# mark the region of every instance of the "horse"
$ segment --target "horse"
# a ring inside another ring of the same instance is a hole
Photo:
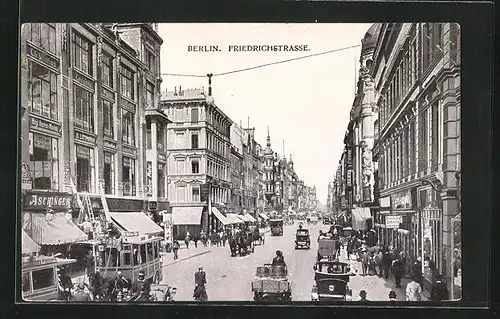
[[[236,236],[230,235],[229,234],[228,243],[229,241],[229,246],[231,254],[232,257],[236,256],[236,255],[238,248],[238,244]]]

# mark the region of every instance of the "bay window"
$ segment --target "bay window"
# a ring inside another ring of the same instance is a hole
[[[135,144],[135,114],[127,110],[123,109],[122,110],[122,142],[127,145],[134,146]]]
[[[165,178],[166,174],[165,169],[165,164],[161,163],[158,163],[158,175],[157,184],[158,192],[157,196],[161,198],[164,198],[165,196]]]
[[[30,111],[47,118],[57,121],[58,117],[57,88],[58,87],[57,80],[57,74],[44,67],[39,64],[30,61],[29,66],[28,93],[28,106],[30,107]]]
[[[34,44],[54,54],[57,54],[56,49],[56,27],[54,23],[30,23],[31,28],[30,33],[28,39]]]
[[[75,31],[73,31],[73,66],[80,70],[89,75],[93,75],[93,68],[92,61],[93,63],[92,54],[92,48],[93,46],[91,42]]]
[[[47,136],[34,133],[29,133],[30,168],[32,173],[32,187],[35,189],[58,189],[59,180],[58,176],[59,172],[58,165],[59,164],[58,157],[58,140]]]
[[[93,94],[86,90],[74,84],[74,123],[75,127],[89,131],[94,132],[94,119],[93,98]]]
[[[107,53],[103,52],[102,57],[102,83],[107,86],[111,88],[113,88],[114,81],[113,80],[113,57]]]
[[[147,106],[145,107],[150,108],[154,108],[155,93],[155,89],[154,84],[148,81],[146,81],[146,90]]]
[[[165,129],[163,124],[161,123],[157,123],[157,148],[159,151],[163,151],[166,149],[164,145],[165,145],[165,140],[164,135]]]
[[[134,100],[134,72],[129,68],[123,65],[121,66],[120,75],[120,82],[121,86],[120,91],[122,95],[123,96],[132,100]]]

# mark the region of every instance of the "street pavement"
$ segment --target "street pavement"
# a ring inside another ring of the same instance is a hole
[[[313,267],[318,247],[317,238],[320,229],[327,230],[330,226],[316,225],[303,226],[309,229],[311,236],[311,250],[295,250],[295,233],[299,223],[289,226],[284,226],[283,236],[272,236],[266,232],[264,245],[255,245],[255,252],[243,257],[231,257],[228,244],[224,247],[209,246],[204,248],[200,243],[196,249],[191,243],[189,250],[182,246],[179,252],[179,259],[174,262],[172,252],[163,256],[163,282],[177,288],[176,301],[191,301],[194,288],[194,274],[202,265],[207,275],[207,293],[210,301],[253,301],[253,294],[251,290],[251,282],[254,278],[257,267],[271,262],[277,249],[282,251],[288,268],[288,277],[292,284],[292,301],[310,301],[314,275]],[[402,280],[402,288],[396,289],[392,278],[387,279],[376,276],[362,276],[358,274],[352,277],[349,285],[352,290],[354,302],[359,299],[359,292],[364,289],[367,293],[367,299],[375,301],[387,301],[390,289],[396,291],[398,300],[405,301],[404,287],[408,281]],[[349,261],[354,269],[361,271],[361,263]],[[346,254],[343,250],[341,260],[347,261]]]

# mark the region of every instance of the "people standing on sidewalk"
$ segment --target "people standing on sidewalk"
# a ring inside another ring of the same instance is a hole
[[[389,278],[389,273],[392,262],[391,255],[385,246],[382,258],[382,262],[383,274],[384,278],[387,279]]]
[[[449,299],[449,293],[447,287],[448,286],[444,283],[442,279],[442,275],[438,274],[437,273],[435,282],[433,285],[431,292],[431,300],[436,301],[450,300]]]
[[[404,265],[400,258],[398,257],[399,258],[395,259],[392,265],[392,272],[394,276],[395,283],[395,287],[397,288],[401,288],[401,281],[402,277],[404,274]]]
[[[369,255],[365,247],[364,249],[363,247],[361,256],[362,270],[362,276],[366,276],[368,270],[369,260]]]
[[[191,239],[190,233],[188,232],[187,232],[184,240],[187,250],[189,247],[189,243]]]
[[[384,276],[383,275],[383,266],[382,268],[383,253],[381,248],[379,248],[379,249],[375,256],[376,270],[376,274],[380,277]]]
[[[406,301],[421,301],[422,292],[422,286],[417,282],[417,278],[414,276],[412,276],[411,280],[412,281],[407,284],[405,292],[406,292]]]
[[[200,234],[200,240],[203,245],[203,247],[207,247],[207,237],[204,231],[202,230]]]
[[[415,278],[416,280],[420,285],[423,289],[423,282],[422,265],[422,261],[421,257],[418,257],[414,264],[412,266],[411,272],[411,276]]]

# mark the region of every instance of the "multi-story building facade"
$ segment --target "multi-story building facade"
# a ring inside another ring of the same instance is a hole
[[[244,192],[243,200],[244,212],[248,213],[255,217],[257,209],[258,185],[259,178],[257,168],[258,155],[257,152],[257,144],[254,138],[255,128],[243,128],[243,167],[244,175],[243,194]]]
[[[264,213],[264,209],[266,201],[264,194],[265,187],[264,168],[264,150],[261,145],[258,143],[256,144],[257,148],[255,159],[257,168],[256,180],[257,178],[257,189],[258,187],[257,196],[257,202],[256,215],[259,216]]]
[[[167,123],[169,118],[157,111],[161,80],[159,58],[162,41],[151,24],[140,23],[111,25],[84,23],[31,23],[23,25],[21,37],[21,105],[22,111],[21,132],[21,172],[24,203],[23,211],[44,211],[50,204],[55,211],[68,209],[69,200],[60,201],[55,199],[70,198],[75,191],[79,193],[106,194],[108,210],[122,211],[128,207],[133,207],[136,212],[147,208],[147,202],[152,211],[168,208],[167,195],[161,191],[165,189],[156,171],[148,170],[146,163],[146,121],[158,123],[158,128]],[[157,158],[151,160],[153,166],[157,168],[166,145],[165,131],[160,129],[151,135],[157,142],[153,147]],[[42,205],[31,205],[34,197],[45,198]],[[75,205],[75,213],[81,208]],[[152,183],[153,177],[158,182]]]
[[[276,171],[275,158],[275,154],[271,147],[271,141],[269,133],[269,129],[268,131],[266,145],[263,156],[264,158],[264,169],[263,176],[265,183],[264,189],[265,203],[265,211],[268,212],[276,210],[277,204],[276,188],[276,184],[277,180],[275,175]]]
[[[243,214],[243,184],[244,180],[243,159],[243,131],[241,127],[235,123],[231,127],[230,137],[231,145],[231,156],[230,160],[231,164],[231,201],[227,210],[238,214]]]
[[[171,200],[174,229],[174,238],[183,238],[188,231],[193,235],[197,234],[202,230],[207,233],[220,227],[220,212],[229,201],[231,181],[230,160],[230,129],[232,122],[216,105],[212,96],[207,94],[201,89],[195,89],[183,90],[179,87],[179,92],[167,92],[160,104],[161,108],[172,120],[167,127],[169,139],[168,148],[168,188]],[[203,184],[209,185],[209,193],[206,199],[201,197],[201,188]]]
[[[460,26],[454,23],[385,23],[371,27],[362,44],[366,47],[372,47],[373,51],[360,71],[360,81],[364,96],[369,95],[373,97],[365,100],[372,112],[378,109],[378,116],[361,132],[374,131],[372,163],[373,177],[371,187],[373,201],[378,204],[380,212],[375,215],[375,226],[378,230],[380,242],[405,252],[410,263],[420,256],[423,260],[423,270],[426,280],[424,285],[428,288],[436,271],[443,275],[456,297],[461,292],[454,283],[457,273],[453,255],[457,244],[452,231],[452,226],[460,222],[460,212],[457,195],[460,170]],[[363,167],[355,164],[360,158],[355,156],[354,165],[350,166],[348,151],[357,145],[355,126],[352,120],[346,135],[347,164],[342,165],[347,172],[346,181],[348,191],[350,180],[349,168],[364,176]],[[358,197],[363,198],[358,190]]]

